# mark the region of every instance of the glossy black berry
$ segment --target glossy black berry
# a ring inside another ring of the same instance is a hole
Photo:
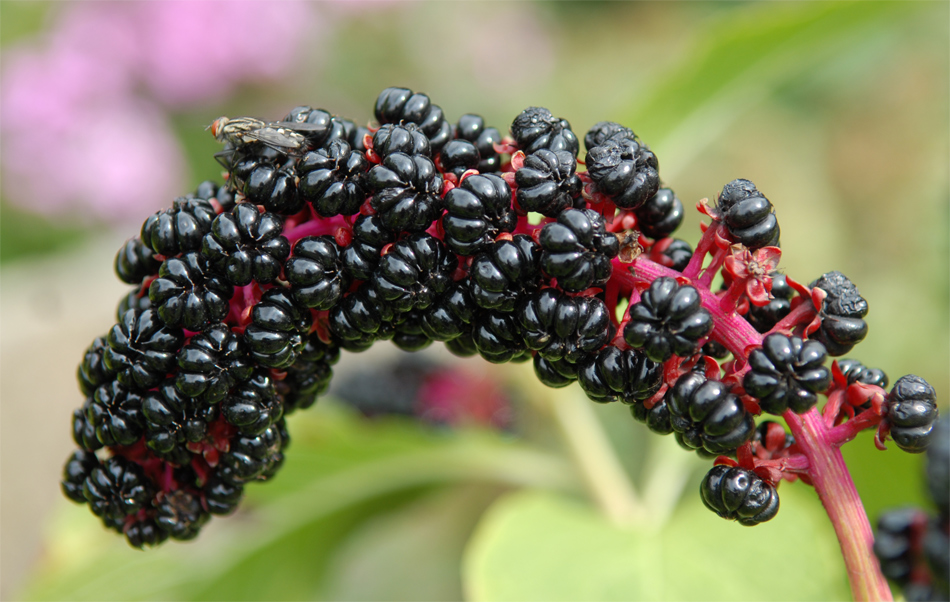
[[[627,139],[636,140],[637,136],[633,131],[626,127],[614,122],[602,121],[594,125],[587,133],[584,138],[585,148],[589,151],[595,147],[603,144],[609,139],[623,140]]]
[[[148,289],[134,288],[127,295],[122,297],[116,309],[116,320],[120,322],[125,313],[131,309],[141,311],[151,309],[151,302],[148,296]]]
[[[212,474],[202,488],[202,494],[206,507],[211,514],[220,515],[226,515],[232,513],[238,506],[243,496],[243,486],[239,483],[234,483],[224,479],[217,474]]]
[[[504,313],[495,311],[486,311],[474,322],[472,335],[475,346],[482,357],[492,363],[504,363],[510,361],[521,361],[531,358],[525,353],[526,349],[520,327],[513,314]]]
[[[201,199],[191,199],[184,197],[178,197],[171,208],[157,212],[148,218],[143,224],[140,237],[144,245],[157,254],[171,256],[184,252],[199,250],[204,236],[210,229],[212,223],[216,216],[215,210],[209,202]]]
[[[447,290],[435,300],[422,317],[422,330],[431,339],[441,341],[449,341],[471,331],[470,324],[475,318],[478,311],[478,307],[472,298],[467,281],[458,281],[451,284]]]
[[[708,311],[702,307],[699,292],[691,285],[681,285],[673,278],[659,277],[641,294],[641,300],[629,308],[629,320],[624,330],[624,338],[632,347],[643,350],[646,355],[656,362],[664,362],[673,355],[685,357],[695,354],[699,346],[699,341],[713,330],[713,320]]]
[[[794,290],[788,285],[785,275],[773,271],[770,275],[772,280],[771,299],[765,306],[757,306],[751,303],[745,318],[759,333],[766,333],[791,311],[791,301],[794,296]]]
[[[445,343],[446,349],[451,353],[459,357],[471,357],[478,353],[474,340],[472,332],[473,328],[469,327],[464,333],[459,336],[453,338]]]
[[[736,395],[732,394],[728,387],[721,382],[707,379],[701,372],[691,371],[680,377],[664,398],[669,409],[672,428],[677,433],[677,441],[687,449],[703,449],[711,454],[728,454],[735,451],[742,444],[752,439],[755,428],[754,419]]]
[[[227,186],[219,186],[215,181],[207,180],[199,184],[192,195],[195,198],[211,201],[212,200],[216,201],[224,211],[229,211],[233,209],[236,201],[233,193]]]
[[[443,205],[440,196],[443,186],[443,181],[431,160],[423,156],[412,156],[401,153],[393,153],[385,158],[382,164],[376,165],[368,172],[367,181],[374,194],[371,201],[371,206],[377,213],[384,227],[395,232],[409,231],[414,232],[426,230],[440,215]]]
[[[748,358],[750,369],[744,377],[743,384],[746,393],[758,399],[763,412],[779,415],[789,409],[800,414],[808,411],[818,403],[818,393],[825,392],[831,383],[831,372],[824,364],[827,354],[821,342],[810,340],[804,341],[798,337],[789,337],[775,332],[765,337],[762,346],[751,351]]]
[[[233,439],[228,452],[222,454],[220,458],[218,474],[226,482],[232,484],[240,484],[254,480],[262,480],[272,475],[274,471],[283,461],[282,447],[283,439],[280,426],[276,423],[258,435],[238,435]]]
[[[887,388],[889,381],[887,375],[882,369],[872,369],[865,366],[858,360],[850,359],[837,360],[838,367],[844,377],[849,385],[858,382],[865,384],[878,386],[882,388]]]
[[[344,272],[342,258],[338,245],[331,236],[311,236],[299,240],[295,243],[292,256],[286,262],[284,271],[286,279],[291,285],[294,297],[299,304],[305,307],[320,310],[329,309],[340,300],[349,284],[349,279]]]
[[[83,485],[83,493],[93,513],[105,519],[121,519],[146,507],[154,495],[154,488],[138,465],[120,456],[114,456],[93,469]]]
[[[167,540],[168,536],[166,532],[159,528],[154,519],[146,517],[141,519],[129,517],[130,520],[123,521],[121,528],[117,527],[116,530],[123,532],[129,545],[134,548],[139,549],[156,546]]]
[[[345,140],[334,140],[325,148],[307,153],[298,161],[296,169],[300,179],[298,190],[302,198],[311,204],[318,214],[325,217],[337,215],[351,215],[356,214],[368,195],[364,179],[370,165],[363,152],[353,149]]]
[[[669,407],[665,398],[655,403],[650,409],[647,409],[644,403],[637,403],[632,405],[630,409],[633,417],[637,421],[646,425],[650,431],[662,435],[667,435],[673,432]]]
[[[424,309],[430,305],[434,299],[445,291],[452,282],[452,277],[458,264],[457,258],[445,248],[441,241],[426,233],[412,235],[393,244],[381,259],[371,281],[380,298],[396,310],[401,312],[413,309]]]
[[[636,138],[614,137],[588,151],[585,160],[589,176],[595,184],[596,190],[607,196],[620,208],[636,209],[642,206],[657,193],[659,186],[658,163],[656,156]]]
[[[637,227],[644,235],[657,240],[667,237],[679,227],[684,217],[684,209],[681,202],[670,188],[661,188],[641,206],[635,210],[637,221]]]
[[[686,241],[673,238],[667,243],[658,243],[663,245],[662,251],[657,259],[662,265],[681,272],[688,266],[693,254],[693,249]]]
[[[827,294],[819,311],[821,326],[813,337],[825,344],[829,354],[833,356],[839,356],[849,352],[855,345],[864,339],[868,331],[868,325],[863,319],[868,313],[868,303],[860,294],[856,286],[840,272],[835,271],[824,274],[809,286],[819,288]]]
[[[368,280],[374,272],[379,261],[382,247],[394,241],[395,236],[383,224],[382,219],[377,215],[360,215],[356,220],[353,227],[353,238],[351,244],[342,250],[342,259],[345,270],[352,278],[360,280]]]
[[[245,286],[254,281],[260,284],[271,283],[280,276],[281,265],[290,252],[290,244],[282,234],[283,220],[277,214],[266,212],[262,214],[254,204],[240,203],[230,212],[222,214],[215,219],[209,234],[205,236],[202,245],[202,254],[214,268],[233,286]]]
[[[395,152],[403,153],[411,156],[420,155],[431,157],[431,152],[428,138],[416,124],[412,123],[398,124],[383,124],[373,137],[373,150],[381,159]],[[445,149],[443,146],[443,154]]]
[[[484,120],[481,116],[473,114],[465,114],[460,117],[456,126],[456,134],[458,138],[473,143],[479,154],[480,160],[475,168],[482,174],[499,171],[501,165],[501,158],[493,146],[501,143],[502,136],[498,129],[485,126]]]
[[[423,310],[411,310],[394,317],[392,343],[401,350],[411,352],[419,351],[428,347],[432,343],[433,339],[427,335],[423,324],[424,316]]]
[[[469,269],[472,298],[479,307],[507,312],[513,311],[527,293],[536,289],[540,284],[540,248],[529,235],[518,234],[510,240],[500,240],[489,247],[486,251],[475,256]]]
[[[158,527],[167,533],[172,538],[178,540],[190,540],[197,536],[201,528],[208,520],[210,516],[202,507],[199,497],[187,491],[181,490],[176,490],[159,496],[155,504],[156,514],[155,521]]]
[[[303,208],[306,201],[303,196],[298,194],[295,172],[289,168],[278,168],[268,165],[261,165],[252,171],[247,180],[244,187],[244,193],[248,201],[256,205],[262,205],[266,211],[276,213],[280,215],[292,215],[299,212]]]
[[[391,305],[383,301],[374,287],[369,283],[364,283],[355,291],[349,294],[338,304],[331,309],[328,316],[328,322],[331,333],[340,340],[342,348],[352,351],[361,351],[369,348],[375,340],[391,336],[391,322],[394,316],[394,311]]]
[[[539,241],[542,248],[541,265],[545,273],[556,279],[559,287],[569,292],[580,292],[592,287],[604,284],[609,278],[612,270],[611,259],[619,253],[619,243],[615,235],[606,231],[604,221],[601,215],[590,209],[581,210],[567,209],[559,215],[556,222],[546,224],[541,230]]]
[[[95,401],[93,396],[89,395],[81,408],[74,410],[72,420],[72,429],[73,439],[80,448],[87,451],[95,451],[103,446],[96,435],[96,431],[95,426],[87,417],[90,408]]]
[[[71,500],[78,503],[87,503],[83,491],[83,486],[85,481],[91,474],[94,469],[99,466],[99,462],[95,454],[90,451],[78,450],[73,452],[64,466],[61,487],[64,494]]]
[[[108,347],[105,337],[97,337],[86,350],[82,361],[77,370],[77,377],[81,392],[87,396],[91,395],[97,387],[114,379],[115,375],[104,363],[103,356]]]
[[[136,391],[127,389],[116,380],[98,387],[86,411],[86,420],[94,427],[97,439],[104,445],[110,446],[119,445],[130,445],[136,442],[144,432],[145,422],[142,412],[143,397]]]
[[[935,390],[923,379],[914,375],[906,375],[897,380],[886,399],[887,415],[891,435],[898,447],[904,451],[912,453],[922,453],[930,445],[938,415]]]
[[[577,163],[575,155],[567,151],[552,151],[545,149],[539,149],[526,157],[522,167],[515,172],[515,181],[518,187],[516,197],[518,205],[523,212],[537,212],[549,217],[556,217],[565,209],[577,206],[581,194],[582,184],[575,172]]]
[[[703,346],[701,350],[703,354],[714,358],[720,360],[727,358],[730,353],[726,347],[716,341],[708,340]]]
[[[131,310],[127,312],[119,323],[114,326],[107,337],[109,348],[104,352],[103,359],[106,367],[114,372],[122,385],[129,388],[147,389],[155,386],[170,372],[174,371],[176,355],[182,346],[184,338],[180,328],[166,326],[152,309],[143,311]]]
[[[480,155],[478,150],[474,144],[466,140],[456,139],[448,142],[443,148],[439,156],[439,164],[443,173],[450,173],[459,179],[466,171],[476,170],[480,162]]]
[[[153,280],[149,288],[149,298],[153,309],[167,326],[173,327],[180,326],[191,331],[202,331],[225,318],[230,310],[229,301],[233,294],[233,286],[215,272],[204,257],[196,252],[189,252],[178,258],[169,258],[162,265],[159,271],[159,277]]]
[[[168,379],[155,390],[145,395],[141,405],[146,424],[146,445],[151,449],[162,454],[168,454],[185,445],[202,441],[207,434],[208,424],[217,417],[217,408],[206,402],[186,396],[179,391],[172,379]]]
[[[215,404],[222,400],[231,388],[249,378],[253,370],[253,362],[248,359],[241,339],[226,324],[220,323],[202,333],[191,338],[178,354],[177,359],[179,370],[175,380],[178,390],[187,396],[196,398],[207,404]]]
[[[315,332],[309,336],[305,345],[292,365],[286,369],[286,376],[282,379],[274,382],[275,388],[283,400],[285,415],[297,409],[306,409],[314,404],[318,396],[326,392],[332,376],[332,367],[340,358],[340,347],[324,343]]]
[[[549,387],[556,388],[561,388],[569,385],[577,380],[577,365],[564,359],[556,360],[549,360],[536,353],[534,357],[534,366],[535,372],[540,382]]]
[[[707,507],[721,517],[737,521],[744,526],[752,526],[772,519],[779,511],[779,499],[776,489],[753,472],[737,467],[719,465],[713,467],[704,478],[700,490],[702,500]]]
[[[409,122],[416,124],[428,136],[430,146],[433,152],[438,152],[446,142],[452,138],[452,128],[445,118],[442,110],[438,105],[434,105],[426,94],[420,93],[413,93],[410,89],[393,87],[383,90],[377,99],[374,112],[377,120],[380,124]]]
[[[283,413],[283,407],[271,379],[263,373],[258,373],[248,380],[238,385],[221,403],[221,413],[227,421],[238,428],[239,432],[245,435],[257,435],[263,432],[281,418]]]
[[[294,107],[281,121],[297,124],[303,124],[307,127],[294,130],[305,136],[309,148],[318,148],[328,143],[334,129],[334,118],[328,111],[321,109],[315,109],[305,105]]]
[[[780,237],[780,229],[771,202],[757,190],[754,184],[747,180],[737,179],[724,186],[718,198],[718,209],[722,220],[733,239],[751,249],[755,249],[766,246],[778,246]]]
[[[457,187],[449,191],[444,198],[446,213],[442,218],[442,225],[445,233],[444,242],[452,251],[461,255],[472,255],[490,246],[501,232],[511,232],[517,224],[517,216],[511,206],[511,191],[504,179],[493,174],[469,176]]]
[[[308,311],[296,304],[288,290],[282,289],[270,289],[263,294],[260,301],[251,310],[251,322],[245,329],[244,338],[252,359],[264,366],[272,368],[284,368],[292,364],[297,353],[304,344],[303,338],[308,332],[312,318]]]
[[[114,262],[114,269],[119,279],[128,284],[140,284],[144,278],[157,274],[161,262],[154,258],[152,250],[144,244],[138,236],[127,241],[117,253]]]
[[[525,341],[529,349],[538,350],[538,355],[551,360],[565,359],[574,364],[604,346],[612,336],[614,329],[606,306],[603,301],[595,297],[572,297],[556,289],[548,288],[532,294],[525,299],[518,311]]]
[[[631,349],[623,350],[611,345],[578,363],[578,380],[581,387],[591,400],[600,403],[606,403],[618,400],[630,404],[650,398],[659,390],[663,378],[662,364],[656,363],[641,352]]]
[[[914,544],[918,543],[927,519],[926,514],[918,508],[906,507],[883,513],[879,518],[873,546],[873,550],[880,563],[881,571],[885,577],[900,585],[908,584],[919,553],[914,550]]]
[[[932,498],[942,517],[947,518],[950,514],[950,422],[946,418],[938,420],[934,429],[931,443],[927,450],[926,474],[928,487]]]
[[[512,123],[510,131],[518,146],[526,154],[531,154],[538,150],[543,149],[554,151],[567,151],[576,156],[579,149],[579,143],[567,120],[555,118],[547,108],[529,107],[517,116]]]

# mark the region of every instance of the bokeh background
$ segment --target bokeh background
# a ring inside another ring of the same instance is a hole
[[[913,372],[932,382],[946,411],[950,375],[950,6],[945,2],[892,3],[746,2],[139,2],[4,2],[0,3],[0,260],[2,339],[0,350],[0,520],[3,599],[569,599],[836,599],[848,594],[829,526],[812,492],[799,484],[782,485],[783,510],[774,522],[751,530],[728,524],[703,509],[694,490],[707,466],[637,427],[622,407],[592,407],[594,418],[652,513],[649,527],[620,532],[602,519],[585,492],[584,478],[552,415],[552,395],[527,385],[526,370],[451,359],[438,343],[424,354],[510,389],[513,426],[500,430],[476,419],[437,428],[403,416],[368,420],[331,397],[289,422],[294,439],[284,471],[272,483],[250,487],[244,507],[235,517],[215,519],[196,542],[136,552],[59,494],[60,467],[72,448],[69,415],[82,401],[73,378],[84,348],[114,322],[114,306],[127,288],[112,275],[113,254],[146,216],[207,179],[220,179],[215,140],[203,129],[220,114],[277,119],[298,104],[308,104],[367,123],[378,91],[393,84],[427,92],[452,121],[470,111],[502,130],[528,105],[546,106],[583,134],[594,122],[613,119],[631,127],[658,154],[661,177],[689,207],[736,177],[751,179],[774,202],[782,227],[783,270],[805,283],[834,268],[847,274],[870,302],[870,337],[851,355],[895,378]],[[922,502],[921,460],[893,449],[882,453],[864,435],[844,449],[872,521],[881,508]],[[385,344],[364,356],[345,355],[335,372],[343,375],[392,360],[396,351]],[[770,577],[799,563],[815,577],[807,583],[776,583]],[[690,213],[677,236],[698,241],[698,214]]]

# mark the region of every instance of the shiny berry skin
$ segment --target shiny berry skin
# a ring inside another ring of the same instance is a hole
[[[882,369],[874,369],[868,368],[857,360],[849,359],[842,359],[837,361],[839,369],[846,379],[849,385],[858,382],[865,384],[878,386],[882,388],[887,388],[889,381],[887,376]]]
[[[138,465],[119,456],[114,456],[93,469],[83,485],[83,493],[93,513],[105,519],[121,519],[145,507],[153,497],[153,487]]]
[[[98,458],[90,451],[78,450],[73,452],[64,466],[61,484],[62,491],[70,500],[82,504],[87,502],[83,492],[83,484],[95,468],[99,466]]]
[[[273,213],[260,213],[255,205],[248,203],[240,203],[230,212],[222,214],[216,218],[202,244],[202,254],[214,268],[233,286],[245,286],[254,281],[260,284],[271,283],[280,276],[281,265],[290,252],[290,244],[282,234],[283,222],[281,217]]]
[[[589,150],[585,158],[588,173],[595,184],[597,190],[607,196],[620,208],[636,209],[644,205],[659,190],[658,161],[653,153],[637,139],[621,138],[609,138],[604,143]]]
[[[478,307],[472,298],[467,281],[458,281],[452,283],[446,291],[438,297],[423,315],[421,325],[424,333],[431,339],[441,341],[449,341],[470,332],[470,326],[478,311]]]
[[[442,218],[442,225],[445,233],[444,242],[452,251],[461,255],[472,255],[490,246],[501,232],[511,232],[517,224],[517,216],[511,206],[511,191],[504,179],[493,174],[469,176],[457,187],[449,191],[443,199],[446,213]]]
[[[284,442],[279,424],[274,424],[258,435],[238,435],[232,441],[229,451],[221,455],[218,473],[222,480],[232,485],[245,483],[249,481],[266,479],[283,461],[282,447]]]
[[[221,413],[228,422],[237,427],[240,433],[244,435],[257,435],[263,432],[281,418],[283,414],[283,407],[270,378],[261,372],[245,382],[238,385],[221,403]]]
[[[609,139],[623,140],[627,139],[636,141],[637,137],[633,131],[626,127],[614,122],[602,121],[594,125],[587,133],[584,138],[585,148],[589,151],[595,147],[603,144]]]
[[[295,172],[290,168],[280,168],[270,165],[259,165],[249,175],[244,186],[243,191],[248,201],[256,205],[262,205],[266,211],[282,215],[293,215],[303,209],[306,201],[304,197],[298,194]]]
[[[159,495],[155,504],[156,512],[155,521],[158,527],[174,539],[183,541],[192,539],[197,536],[201,528],[211,516],[202,508],[200,498],[185,490],[176,490],[166,494]]]
[[[191,338],[178,354],[177,359],[179,370],[175,380],[176,387],[184,394],[209,404],[215,404],[222,400],[231,388],[249,378],[253,370],[253,364],[247,357],[241,338],[232,332],[226,324],[220,323],[202,333]]]
[[[549,217],[556,217],[565,209],[575,207],[580,199],[582,184],[575,172],[577,163],[575,155],[567,151],[552,151],[545,149],[539,149],[526,157],[522,167],[515,172],[515,181],[518,187],[516,197],[518,205],[523,212],[537,212]]]
[[[404,124],[383,124],[373,137],[373,150],[381,159],[395,152],[403,153],[411,156],[416,155],[422,155],[428,157],[432,155],[428,139],[415,123],[406,123]]]
[[[701,299],[697,290],[690,285],[681,285],[673,278],[659,277],[641,294],[641,300],[629,308],[629,321],[624,329],[624,340],[634,348],[642,348],[647,356],[658,362],[664,362],[673,355],[687,357],[697,353],[699,341],[713,330],[712,316],[701,305]]]
[[[367,180],[369,186],[375,193],[371,201],[371,206],[377,213],[384,227],[394,232],[408,231],[413,232],[426,230],[440,215],[443,205],[440,197],[443,187],[443,181],[431,160],[422,156],[412,156],[401,153],[393,153],[385,158],[382,164],[374,166],[368,173]]]
[[[103,357],[106,367],[116,373],[118,381],[124,386],[130,388],[147,389],[155,386],[170,372],[174,371],[176,355],[182,346],[184,337],[180,328],[166,326],[152,309],[143,311],[129,310],[118,324],[113,327],[108,336],[109,349],[105,351]]]
[[[87,349],[84,354],[83,360],[77,370],[77,376],[81,392],[87,396],[91,395],[97,387],[114,379],[116,375],[104,365],[103,356],[109,345],[104,337],[97,337]]]
[[[260,301],[251,310],[251,322],[245,329],[244,338],[252,359],[264,366],[272,368],[285,368],[292,364],[297,353],[304,344],[303,337],[308,331],[311,324],[311,316],[307,311],[296,304],[289,291],[282,289],[270,289],[263,294]]]
[[[502,136],[498,129],[485,126],[484,120],[481,116],[473,114],[465,114],[459,118],[455,130],[457,138],[473,143],[479,154],[480,160],[476,168],[482,174],[499,171],[501,164],[501,158],[494,149],[494,144],[500,144]]]
[[[886,399],[887,420],[890,425],[890,434],[900,449],[910,453],[920,453],[925,451],[931,443],[938,414],[935,390],[923,379],[914,375],[906,375],[897,380]]]
[[[434,340],[426,334],[423,324],[423,310],[412,310],[400,314],[394,317],[392,343],[401,350],[411,352],[419,351],[428,347]]]
[[[145,422],[142,412],[143,398],[138,392],[125,388],[117,380],[98,387],[86,411],[86,419],[95,429],[97,439],[105,446],[130,445],[136,442],[144,432]]]
[[[472,330],[470,327],[465,333],[450,340],[445,343],[446,349],[451,353],[459,357],[471,357],[478,353],[473,337]]]
[[[937,421],[932,437],[932,441],[927,450],[926,474],[928,487],[932,498],[942,517],[950,517],[950,422],[946,418]]]
[[[748,180],[738,179],[726,185],[722,190],[718,198],[718,208],[721,218],[731,237],[752,250],[767,246],[778,246],[780,237],[780,229],[771,202],[757,190],[754,184]]]
[[[525,352],[525,347],[518,323],[512,314],[493,311],[489,311],[482,314],[473,324],[474,328],[472,334],[475,346],[482,357],[492,363],[504,363],[510,361],[522,361],[530,358]]]
[[[534,365],[535,373],[541,383],[549,387],[556,388],[566,387],[577,380],[577,366],[574,364],[564,359],[558,360],[549,360],[536,353],[534,357]]]
[[[342,259],[345,270],[353,279],[368,280],[374,272],[379,261],[382,247],[394,241],[395,236],[383,224],[382,219],[377,215],[360,215],[356,220],[353,227],[353,239],[350,245],[342,250]]]
[[[344,140],[334,140],[325,148],[310,152],[299,159],[296,169],[300,179],[298,190],[301,197],[310,204],[319,215],[326,217],[337,215],[352,215],[358,212],[360,207],[368,195],[364,177],[371,165],[362,152],[354,149]]]
[[[381,259],[371,281],[381,299],[399,312],[426,308],[449,287],[458,264],[456,256],[447,250],[440,240],[426,233],[419,233],[400,240],[393,244]]]
[[[868,314],[868,303],[860,294],[856,286],[840,272],[835,271],[824,274],[809,286],[818,288],[827,293],[819,312],[821,319],[821,326],[813,336],[825,345],[829,355],[838,356],[848,353],[855,345],[864,339],[868,331],[868,325],[862,318]]]
[[[199,184],[192,195],[195,198],[211,201],[212,200],[216,201],[222,208],[226,212],[232,210],[235,205],[235,201],[234,194],[225,186],[219,186],[215,181],[207,180]]]
[[[472,298],[478,306],[488,309],[494,309],[505,312],[513,311],[526,293],[536,289],[540,283],[540,248],[530,236],[520,234],[515,236],[510,240],[501,240],[495,243],[484,252],[475,256],[469,269]]]
[[[230,311],[229,301],[233,293],[233,286],[216,274],[203,256],[195,252],[189,252],[178,258],[169,258],[162,265],[159,271],[159,277],[153,280],[149,288],[149,298],[153,309],[168,327],[180,326],[191,331],[202,331],[224,319]]]
[[[673,432],[673,427],[671,423],[671,416],[669,408],[665,398],[655,403],[649,411],[643,403],[637,403],[630,406],[631,414],[635,420],[647,426],[650,431],[662,435],[667,435]]]
[[[218,474],[212,474],[202,489],[202,496],[209,513],[216,515],[226,515],[232,513],[237,507],[243,496],[243,486],[239,483],[233,483],[223,479]]]
[[[184,252],[199,250],[204,236],[210,229],[216,214],[211,204],[205,200],[180,197],[174,201],[171,208],[157,212],[148,218],[143,224],[140,237],[144,245],[157,254],[171,256]]]
[[[746,393],[756,398],[764,412],[779,415],[789,409],[798,414],[806,412],[817,404],[818,394],[826,391],[831,383],[831,372],[824,364],[827,354],[823,345],[815,340],[803,340],[798,337],[790,337],[775,332],[764,338],[762,346],[751,351],[748,358],[750,369],[744,377],[743,384]]]
[[[708,472],[701,485],[700,491],[702,500],[707,507],[721,517],[736,521],[745,526],[752,526],[773,519],[779,509],[779,499],[776,489],[753,472],[737,467],[731,467],[724,465],[716,465]]]
[[[751,303],[745,316],[746,320],[755,328],[757,332],[766,333],[791,311],[791,301],[794,296],[794,290],[788,285],[785,275],[773,271],[770,275],[772,282],[772,288],[770,292],[773,298],[764,306],[757,306]]]
[[[393,87],[383,90],[377,99],[374,112],[377,121],[381,124],[407,122],[417,124],[429,139],[430,146],[433,152],[438,152],[446,142],[452,138],[452,128],[445,118],[442,110],[438,105],[434,105],[426,94],[420,93],[413,93],[410,89]]]
[[[114,269],[119,279],[128,284],[140,284],[144,278],[157,274],[161,262],[154,258],[152,250],[144,244],[138,236],[127,241],[117,253],[114,262]]]
[[[172,379],[168,379],[155,390],[145,395],[142,404],[142,413],[145,417],[146,429],[146,445],[157,453],[168,454],[185,445],[202,441],[207,434],[208,424],[217,417],[217,409],[209,403],[188,397],[180,392]]]
[[[880,563],[881,571],[885,577],[902,586],[909,583],[913,569],[918,560],[919,551],[915,551],[915,543],[919,544],[919,540],[923,529],[927,522],[927,517],[923,510],[911,506],[885,512],[879,517],[873,546],[873,550]]]
[[[623,350],[611,345],[592,355],[578,363],[578,380],[581,387],[590,399],[599,403],[606,403],[619,400],[625,403],[630,404],[650,398],[658,391],[662,384],[662,365],[651,360],[644,354],[632,349]]]
[[[138,549],[142,549],[147,546],[152,547],[156,546],[167,540],[168,534],[163,530],[159,528],[154,519],[149,518],[145,518],[140,520],[123,521],[123,525],[117,526],[116,530],[124,533],[127,541],[131,547]]]
[[[286,375],[283,379],[274,381],[275,388],[283,401],[285,415],[299,409],[306,409],[313,405],[318,397],[328,389],[332,375],[332,365],[336,364],[340,356],[340,347],[324,343],[315,332],[309,336],[305,345],[292,365],[286,369]]]
[[[291,285],[295,300],[303,307],[320,310],[330,309],[340,300],[349,284],[349,279],[343,269],[343,264],[339,247],[331,236],[313,236],[300,239],[295,243],[292,256],[287,260],[284,270],[286,279]]]
[[[478,150],[474,144],[467,140],[457,139],[455,140],[450,140],[442,149],[439,155],[439,163],[443,172],[453,174],[456,178],[460,178],[466,171],[472,170],[476,170],[480,162],[480,155]]]
[[[682,375],[664,398],[669,410],[672,428],[677,434],[677,441],[687,449],[703,449],[711,454],[728,454],[733,452],[742,444],[752,439],[755,428],[754,420],[737,396],[731,393],[728,387],[721,382],[707,379],[702,373],[693,371]]]
[[[570,127],[570,123],[566,120],[555,118],[547,108],[529,107],[517,116],[512,123],[510,129],[512,136],[520,149],[529,155],[540,149],[545,149],[553,151],[567,151],[576,157],[579,149],[578,139]]]
[[[307,129],[299,131],[307,138],[307,143],[310,148],[318,148],[327,144],[334,130],[334,119],[328,111],[321,109],[315,109],[309,106],[303,105],[294,108],[281,120],[285,122],[307,124]]]
[[[553,361],[565,359],[574,364],[603,347],[613,334],[613,326],[606,305],[597,297],[572,297],[555,289],[548,288],[532,294],[525,299],[517,314],[523,328],[523,336],[529,349],[538,350],[538,355]]]
[[[82,449],[88,451],[93,451],[102,448],[103,444],[97,438],[95,426],[87,417],[90,408],[95,401],[91,393],[80,408],[74,410],[72,421],[72,432],[74,442]]]
[[[593,210],[586,209],[582,210],[567,209],[559,215],[556,222],[546,224],[541,230],[539,241],[542,248],[541,265],[545,273],[556,279],[559,287],[568,292],[580,292],[592,287],[602,285],[609,279],[612,269],[610,260],[619,253],[619,242],[614,234],[606,232],[603,218]]]
[[[641,206],[634,211],[637,218],[637,227],[644,235],[657,240],[667,237],[679,227],[684,217],[684,209],[682,203],[670,188],[661,188]]]
[[[142,311],[152,308],[151,302],[148,296],[148,289],[143,290],[139,288],[134,288],[127,295],[121,298],[116,310],[116,320],[121,321],[122,317],[127,311],[131,309]]]
[[[693,249],[686,241],[679,239],[673,238],[660,241],[652,248],[659,251],[658,247],[662,246],[662,249],[655,258],[652,252],[650,258],[665,266],[677,271],[681,272],[688,266],[693,254]]]
[[[382,300],[375,288],[369,283],[364,283],[355,291],[345,296],[343,300],[331,309],[328,316],[330,332],[339,340],[342,348],[352,351],[366,350],[377,340],[391,335],[391,322],[394,316],[394,308]]]

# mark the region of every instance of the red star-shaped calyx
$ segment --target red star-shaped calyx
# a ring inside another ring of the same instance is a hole
[[[723,270],[731,277],[734,286],[743,287],[746,295],[751,303],[757,306],[763,306],[769,304],[772,285],[771,273],[776,270],[781,256],[781,250],[776,247],[764,247],[754,251],[749,250],[741,245],[733,245],[729,256],[725,257]]]

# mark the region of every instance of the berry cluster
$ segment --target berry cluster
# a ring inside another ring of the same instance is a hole
[[[439,340],[458,356],[480,355],[491,363],[532,361],[539,380],[555,388],[576,382],[593,401],[628,403],[634,418],[716,463],[700,488],[704,503],[721,516],[749,525],[771,519],[778,511],[778,481],[809,475],[805,450],[776,422],[755,423],[761,413],[782,415],[794,433],[796,421],[812,415],[821,395],[829,398],[822,415],[831,441],[844,442],[864,428],[877,428],[879,446],[890,435],[903,450],[926,450],[937,414],[933,389],[917,376],[902,377],[888,394],[886,376],[849,359],[826,365],[828,357],[847,352],[866,335],[867,304],[853,283],[835,271],[806,286],[776,272],[780,231],[772,203],[748,179],[726,183],[715,205],[698,204],[710,220],[696,249],[671,236],[683,220],[683,203],[660,181],[658,159],[631,129],[609,121],[596,124],[584,135],[585,161],[577,161],[581,143],[568,122],[534,106],[514,117],[508,138],[471,113],[452,124],[426,94],[388,87],[375,102],[376,125],[366,128],[321,109],[297,106],[278,122],[220,118],[210,128],[225,149],[215,156],[227,171],[225,187],[207,183],[151,217],[116,256],[116,274],[135,288],[119,302],[118,323],[88,348],[78,372],[85,403],[73,416],[76,451],[66,465],[62,490],[138,546],[194,537],[210,515],[231,513],[247,483],[274,477],[289,441],[283,416],[312,404],[327,387],[341,350],[360,352],[381,339],[413,352]],[[720,273],[725,284],[715,293],[709,286]]]

